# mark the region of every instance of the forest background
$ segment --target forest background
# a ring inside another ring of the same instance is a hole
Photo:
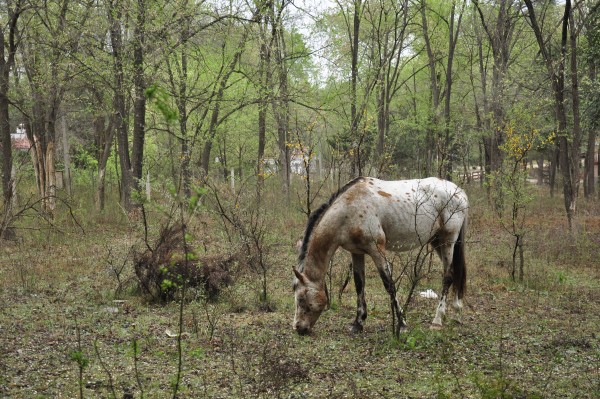
[[[170,2],[43,2],[3,2],[0,102],[4,204],[33,194],[27,187],[19,194],[19,182],[33,178],[44,211],[54,213],[57,169],[69,194],[77,196],[82,185],[95,188],[97,209],[105,209],[106,185],[118,190],[121,206],[130,211],[135,194],[148,178],[156,186],[170,185],[189,198],[192,189],[211,176],[229,178],[232,168],[237,179],[255,178],[258,185],[275,174],[284,193],[289,194],[293,159],[304,161],[293,172],[303,174],[310,165],[322,180],[328,176],[340,184],[360,174],[389,178],[435,176],[460,180],[477,168],[490,178],[501,169],[506,154],[534,164],[541,177],[546,170],[553,195],[559,173],[569,224],[574,216],[581,181],[585,198],[597,191],[597,168],[594,163],[598,118],[597,60],[599,51],[597,2],[493,2],[334,2],[327,4],[280,2]],[[20,129],[28,137],[20,152],[11,149],[9,137]],[[7,225],[13,212],[4,212]]]

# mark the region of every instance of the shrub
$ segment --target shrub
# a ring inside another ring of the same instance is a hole
[[[215,300],[223,288],[233,283],[233,273],[235,266],[238,262],[238,253],[198,256],[193,252],[184,248],[185,225],[179,223],[172,225],[167,225],[162,228],[153,249],[149,246],[141,253],[134,253],[134,267],[140,290],[153,301],[167,301],[173,299],[178,289],[184,282],[189,287],[202,289],[209,300]]]

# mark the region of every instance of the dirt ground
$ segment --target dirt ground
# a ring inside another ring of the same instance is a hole
[[[159,398],[172,397],[180,360],[177,342],[181,342],[181,378],[177,396],[181,398],[514,398],[600,398],[600,264],[574,259],[588,243],[573,244],[570,253],[555,250],[570,245],[546,228],[547,236],[527,246],[525,282],[514,282],[509,278],[507,240],[498,238],[503,231],[487,227],[475,217],[469,232],[467,305],[461,325],[449,319],[441,331],[428,329],[437,301],[416,296],[408,309],[409,331],[398,340],[392,338],[388,298],[372,264],[368,263],[366,292],[369,314],[363,334],[354,335],[349,332],[356,301],[352,284],[318,321],[312,334],[301,338],[290,328],[294,310],[290,271],[296,260],[292,240],[286,240],[270,257],[268,280],[271,299],[268,311],[258,301],[256,277],[241,274],[218,302],[186,301],[183,310],[183,333],[178,341],[180,304],[176,301],[163,305],[149,304],[137,295],[131,265],[124,260],[130,246],[140,241],[137,230],[92,226],[83,235],[76,226],[52,238],[35,236],[21,242],[2,243],[0,254],[0,397],[7,398]],[[439,290],[439,262],[435,261],[432,271],[418,288]],[[345,271],[344,260],[334,263],[332,291],[336,294]],[[116,271],[122,260],[124,267],[118,279]]]

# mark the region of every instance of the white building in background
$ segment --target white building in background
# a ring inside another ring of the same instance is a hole
[[[316,171],[317,163],[314,157],[307,158],[309,157],[308,152],[306,148],[302,150],[297,148],[293,150],[290,156],[290,172],[293,174],[302,175],[306,175],[306,161],[308,161],[311,172],[312,173]]]
[[[16,129],[16,133],[11,133],[11,142],[13,149],[24,151],[28,151],[30,148],[30,144],[28,138],[27,140],[26,132],[25,128],[23,124],[19,124]]]

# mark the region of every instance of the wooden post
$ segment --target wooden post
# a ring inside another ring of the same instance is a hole
[[[151,189],[150,174],[148,170],[147,174],[146,185],[146,200],[149,201],[150,201],[151,197]]]

